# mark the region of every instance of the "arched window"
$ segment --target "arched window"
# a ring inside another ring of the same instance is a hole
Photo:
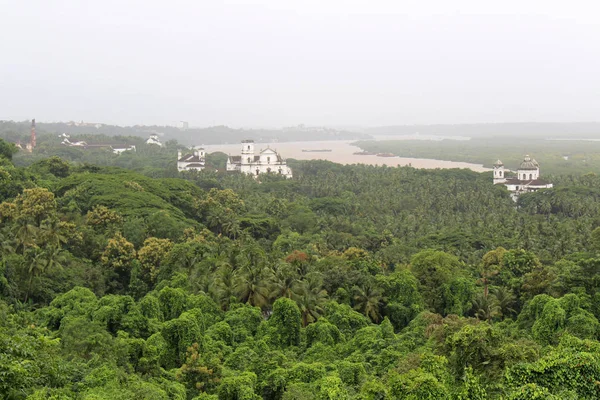
[[[502,171],[498,171],[499,173],[499,177],[502,178],[503,172]]]
[[[248,157],[247,162],[250,163],[251,163],[251,159],[252,158]]]
[[[247,149],[250,150],[250,145],[248,145]]]
[[[533,179],[533,175],[531,173],[529,176],[530,181],[531,180]]]
[[[267,163],[270,164],[270,156],[268,156],[267,159]]]
[[[257,167],[256,172],[257,177],[258,176],[260,171],[259,170]]]

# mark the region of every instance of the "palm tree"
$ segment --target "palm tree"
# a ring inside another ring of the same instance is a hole
[[[231,265],[224,265],[218,270],[210,288],[209,287],[209,292],[215,300],[220,305],[223,310],[227,310],[229,309],[232,298],[236,297],[235,282],[236,275]]]
[[[27,255],[26,262],[28,262],[27,273],[28,271],[29,278],[27,290],[25,296],[24,302],[27,302],[31,291],[33,280],[35,278],[54,268],[62,268],[62,264],[65,260],[62,250],[59,247],[47,246],[46,248],[42,249],[38,247],[30,250]]]
[[[300,289],[301,283],[294,272],[291,267],[286,264],[281,264],[272,271],[271,287],[270,298],[274,300],[281,297],[294,298]]]
[[[317,320],[319,316],[323,314],[324,310],[324,306],[327,300],[327,292],[322,286],[322,280],[316,272],[308,276],[306,280],[302,282],[297,294],[294,299],[298,305],[301,311],[302,321],[303,326],[307,326],[308,324]]]
[[[40,236],[50,245],[55,247],[59,247],[68,241],[68,239],[64,232],[61,222],[57,217],[47,219],[43,222],[40,228]]]
[[[11,254],[14,250],[13,246],[11,244],[7,230],[6,229],[2,231],[0,231],[0,255]]]
[[[368,282],[361,287],[355,286],[354,289],[354,308],[362,313],[376,323],[381,320],[381,315],[380,311],[383,301],[382,291],[371,282]]]
[[[485,293],[481,293],[473,300],[473,309],[475,313],[476,318],[490,322],[494,318],[500,315],[500,309],[496,303],[494,296],[486,296]]]
[[[14,239],[15,237],[15,251],[21,250],[20,251],[21,254],[25,254],[27,248],[35,246],[35,241],[37,234],[38,228],[34,225],[30,223],[26,218],[20,218],[15,226]]]
[[[223,233],[235,240],[239,236],[242,231],[241,226],[239,221],[235,215],[230,215],[228,214],[223,220],[221,225]]]
[[[493,294],[496,306],[498,307],[499,314],[504,318],[508,317],[517,313],[513,307],[515,303],[515,297],[513,293],[508,289],[503,287],[499,287],[493,290]]]
[[[262,308],[268,304],[269,292],[266,277],[265,268],[259,265],[246,265],[236,272],[235,283],[234,287],[240,301]]]

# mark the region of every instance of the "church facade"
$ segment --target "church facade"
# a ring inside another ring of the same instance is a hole
[[[511,192],[511,196],[515,201],[519,195],[523,193],[534,192],[541,189],[552,188],[553,184],[540,178],[540,167],[538,162],[527,154],[520,164],[515,176],[507,177],[505,168],[503,163],[498,159],[494,165],[493,174],[493,184],[503,184]]]
[[[227,162],[226,171],[236,171],[255,176],[266,173],[277,174],[290,178],[292,177],[292,171],[287,165],[286,161],[274,150],[268,147],[255,154],[254,140],[244,140],[242,143],[241,155],[229,156]]]

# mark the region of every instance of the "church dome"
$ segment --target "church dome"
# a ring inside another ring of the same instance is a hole
[[[504,165],[500,159],[498,159],[494,164],[495,167],[499,167]]]
[[[525,155],[524,159],[520,165],[519,170],[535,170],[539,169],[539,165],[535,159],[532,159],[529,155]]]

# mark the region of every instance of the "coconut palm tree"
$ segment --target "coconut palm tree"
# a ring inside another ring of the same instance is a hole
[[[52,217],[54,218],[49,218],[42,222],[40,229],[40,235],[45,242],[54,247],[59,247],[68,241],[68,239],[64,232],[63,226],[61,225],[61,221],[56,217]]]
[[[262,308],[268,304],[269,292],[266,270],[260,265],[246,265],[236,272],[234,288],[241,302]]]
[[[509,317],[517,313],[514,307],[516,300],[514,295],[511,290],[504,287],[498,287],[493,290],[493,294],[495,303],[498,308],[499,315],[500,315],[504,318]]]
[[[9,241],[10,236],[7,230],[5,229],[1,231],[0,232],[0,255],[10,254],[14,251],[14,247],[12,245],[10,239]]]
[[[380,312],[383,301],[383,296],[381,290],[369,281],[361,287],[356,286],[353,288],[354,294],[353,301],[354,299],[354,308],[362,313],[376,323],[381,320],[381,312]]]
[[[35,242],[38,231],[38,228],[34,225],[30,223],[28,219],[22,218],[17,220],[17,223],[14,228],[15,251],[17,251],[21,254],[25,254],[26,250],[31,247],[35,246]]]
[[[321,276],[316,273],[312,273],[302,283],[294,299],[298,305],[301,311],[302,321],[303,326],[307,326],[308,324],[317,320],[319,316],[323,314],[324,310],[324,306],[327,301],[327,293],[325,289],[323,289]]]
[[[486,296],[485,293],[481,293],[473,300],[473,308],[476,318],[490,322],[494,318],[500,315],[500,309],[496,303],[494,296],[490,295]]]
[[[55,268],[62,268],[62,264],[66,259],[63,254],[63,252],[59,247],[48,246],[42,249],[38,247],[32,249],[28,251],[26,259],[27,265],[27,272],[29,276],[28,286],[25,294],[24,303],[28,300],[30,295],[34,278],[35,278]]]
[[[223,310],[228,310],[230,306],[232,298],[236,298],[235,283],[236,275],[231,265],[225,265],[216,272],[215,277],[209,290],[209,292],[215,301],[220,305]]]
[[[270,298],[274,300],[281,297],[292,298],[297,295],[301,287],[301,283],[292,267],[283,263],[271,270],[271,285]]]

